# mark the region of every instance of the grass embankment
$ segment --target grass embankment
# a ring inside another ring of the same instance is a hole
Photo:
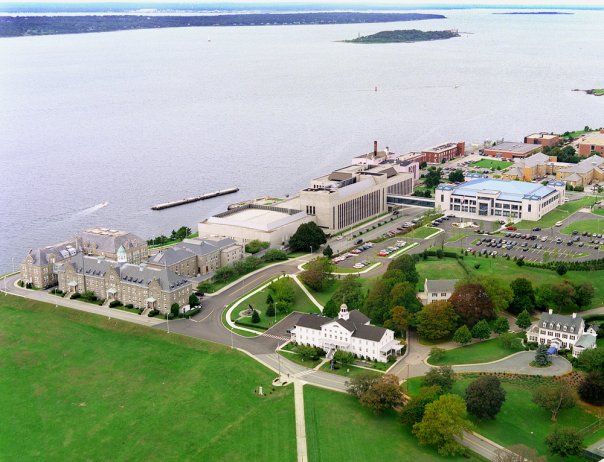
[[[317,291],[310,289],[308,286],[307,289],[313,296],[321,305],[325,306],[330,299],[340,286],[341,285],[341,281],[337,279],[333,279],[322,291]],[[363,277],[359,277],[358,279],[367,294],[372,284],[376,277],[371,277],[367,278]]]
[[[604,305],[604,270],[594,271],[569,271],[563,276],[559,276],[555,271],[539,268],[535,268],[524,266],[519,268],[514,261],[501,258],[487,258],[468,255],[464,257],[463,262],[470,275],[478,275],[494,277],[509,283],[517,278],[522,277],[530,280],[534,286],[545,284],[555,284],[567,280],[576,284],[589,283],[594,287],[594,296],[591,304],[588,308],[598,307]],[[423,290],[423,282],[425,278],[432,279],[463,279],[466,275],[464,269],[455,259],[447,258],[440,260],[432,257],[425,261],[421,259],[416,266],[420,276],[417,290]],[[474,265],[480,262],[480,266],[477,270]]]
[[[594,217],[593,219],[583,220],[577,221],[572,223],[561,230],[561,233],[566,234],[572,234],[573,231],[577,231],[580,233],[587,232],[591,234],[595,233],[600,234],[604,232],[604,219],[599,219]]]
[[[318,359],[314,360],[306,359],[294,352],[285,350],[280,350],[278,353],[283,357],[293,362],[308,368],[312,369],[320,363],[322,359]]]
[[[417,228],[406,234],[405,234],[403,238],[413,238],[424,239],[439,232],[439,229],[432,227],[425,226],[427,227],[421,227]]]
[[[594,197],[586,196],[578,200],[568,202],[561,205],[547,214],[539,220],[537,221],[522,220],[515,225],[518,229],[532,229],[533,227],[550,228],[554,226],[556,222],[564,220],[582,208],[590,207],[598,200]]]
[[[389,460],[411,460],[419,462],[445,461],[456,462],[477,462],[479,458],[449,457],[440,457],[434,449],[420,446],[415,437],[397,421],[396,414],[392,411],[376,416],[368,409],[361,406],[356,398],[350,395],[325,390],[307,385],[304,390],[305,418],[309,461],[317,462],[337,462],[360,461],[367,462]]]
[[[507,168],[514,164],[513,162],[488,159],[482,159],[470,165],[472,167],[476,167],[485,169],[498,170],[502,170]]]
[[[512,349],[505,348],[501,343],[498,338],[493,338],[488,340],[445,351],[442,356],[443,357],[436,360],[430,357],[427,363],[437,366],[482,363],[496,361],[519,351],[524,351],[518,343],[518,348]],[[516,337],[520,338],[523,334],[519,333]]]
[[[547,461],[563,461],[557,457],[547,453],[545,442],[545,437],[552,432],[556,424],[551,421],[551,414],[533,403],[532,398],[534,388],[542,383],[548,383],[549,379],[535,377],[534,379],[526,378],[509,379],[503,382],[503,386],[506,392],[506,400],[495,420],[488,420],[480,421],[473,419],[477,432],[505,447],[521,444],[534,448],[542,455],[547,455]],[[558,425],[562,427],[571,426],[579,428],[583,428],[597,420],[598,413],[602,414],[602,409],[580,403],[576,407],[562,410],[558,416]],[[407,393],[412,396],[417,395],[421,386],[422,377],[417,377],[406,381]],[[473,379],[463,378],[455,383],[452,392],[463,396],[467,387]],[[563,462],[579,462],[585,460],[581,457],[567,457]],[[604,430],[599,430],[596,436],[590,436],[589,441],[594,440],[602,432],[604,437]]]
[[[0,377],[0,428],[0,452],[5,460],[105,460],[109,453],[114,460],[224,460],[235,461],[256,460],[279,461],[296,459],[296,448],[293,389],[279,388],[272,392],[270,385],[274,374],[240,352],[217,345],[128,323],[15,297],[0,297],[0,361],[3,371]],[[254,393],[261,384],[270,395],[262,398]]]
[[[342,376],[347,377],[353,377],[365,374],[377,377],[381,376],[382,372],[373,371],[368,369],[351,365],[344,365],[346,366],[339,365],[338,369],[331,370],[329,361],[321,366],[320,370]]]
[[[252,326],[259,327],[269,328],[287,316],[289,313],[284,313],[276,312],[276,316],[269,317],[265,314],[268,307],[266,301],[269,291],[268,286],[266,288],[246,299],[235,308],[231,314],[231,319],[234,321],[239,320],[246,323],[251,323],[251,316],[244,317],[240,317],[240,313],[248,308],[250,305],[260,313],[260,322]],[[295,293],[295,297],[291,311],[297,311],[307,313],[320,313],[320,311],[310,300],[297,284],[292,279],[291,283]],[[249,292],[252,292],[258,288],[256,288]]]

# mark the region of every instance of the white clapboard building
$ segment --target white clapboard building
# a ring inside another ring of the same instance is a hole
[[[291,333],[291,340],[297,343],[324,349],[328,353],[337,349],[353,353],[360,358],[376,361],[387,362],[389,356],[399,355],[403,347],[398,340],[394,340],[394,332],[388,329],[371,325],[369,318],[359,311],[355,310],[349,312],[347,307],[344,303],[341,308],[337,319],[314,314],[305,314],[300,317]]]

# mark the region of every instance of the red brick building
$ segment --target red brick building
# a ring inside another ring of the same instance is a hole
[[[579,143],[579,157],[589,157],[593,151],[594,152],[604,157],[604,128],[598,133],[588,135],[583,139]]]
[[[465,142],[459,142],[457,143],[449,143],[426,149],[421,152],[422,156],[420,163],[423,162],[437,164],[448,161],[454,158],[462,156],[465,154]]]

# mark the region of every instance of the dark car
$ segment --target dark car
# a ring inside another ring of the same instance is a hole
[[[535,227],[531,230],[534,231],[541,231],[541,228],[539,227]]]

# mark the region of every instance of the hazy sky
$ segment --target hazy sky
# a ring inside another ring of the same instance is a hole
[[[320,0],[231,0],[227,2],[215,0],[204,0],[200,1],[190,0],[65,0],[61,1],[53,0],[7,0],[11,3],[97,3],[101,2],[126,3],[185,3],[208,4],[231,3],[256,3],[275,4],[292,3],[325,4],[323,3],[347,5],[348,4],[365,4],[370,5],[371,3],[417,7],[424,5],[507,5],[516,5],[520,6],[531,5],[546,7],[567,6],[596,6],[601,7],[603,4],[602,0],[580,0],[576,1],[562,0],[506,0],[502,1],[494,0],[414,0],[410,1],[392,0],[378,0],[377,2],[365,1],[335,0],[322,1]],[[0,4],[4,2],[0,0]]]

